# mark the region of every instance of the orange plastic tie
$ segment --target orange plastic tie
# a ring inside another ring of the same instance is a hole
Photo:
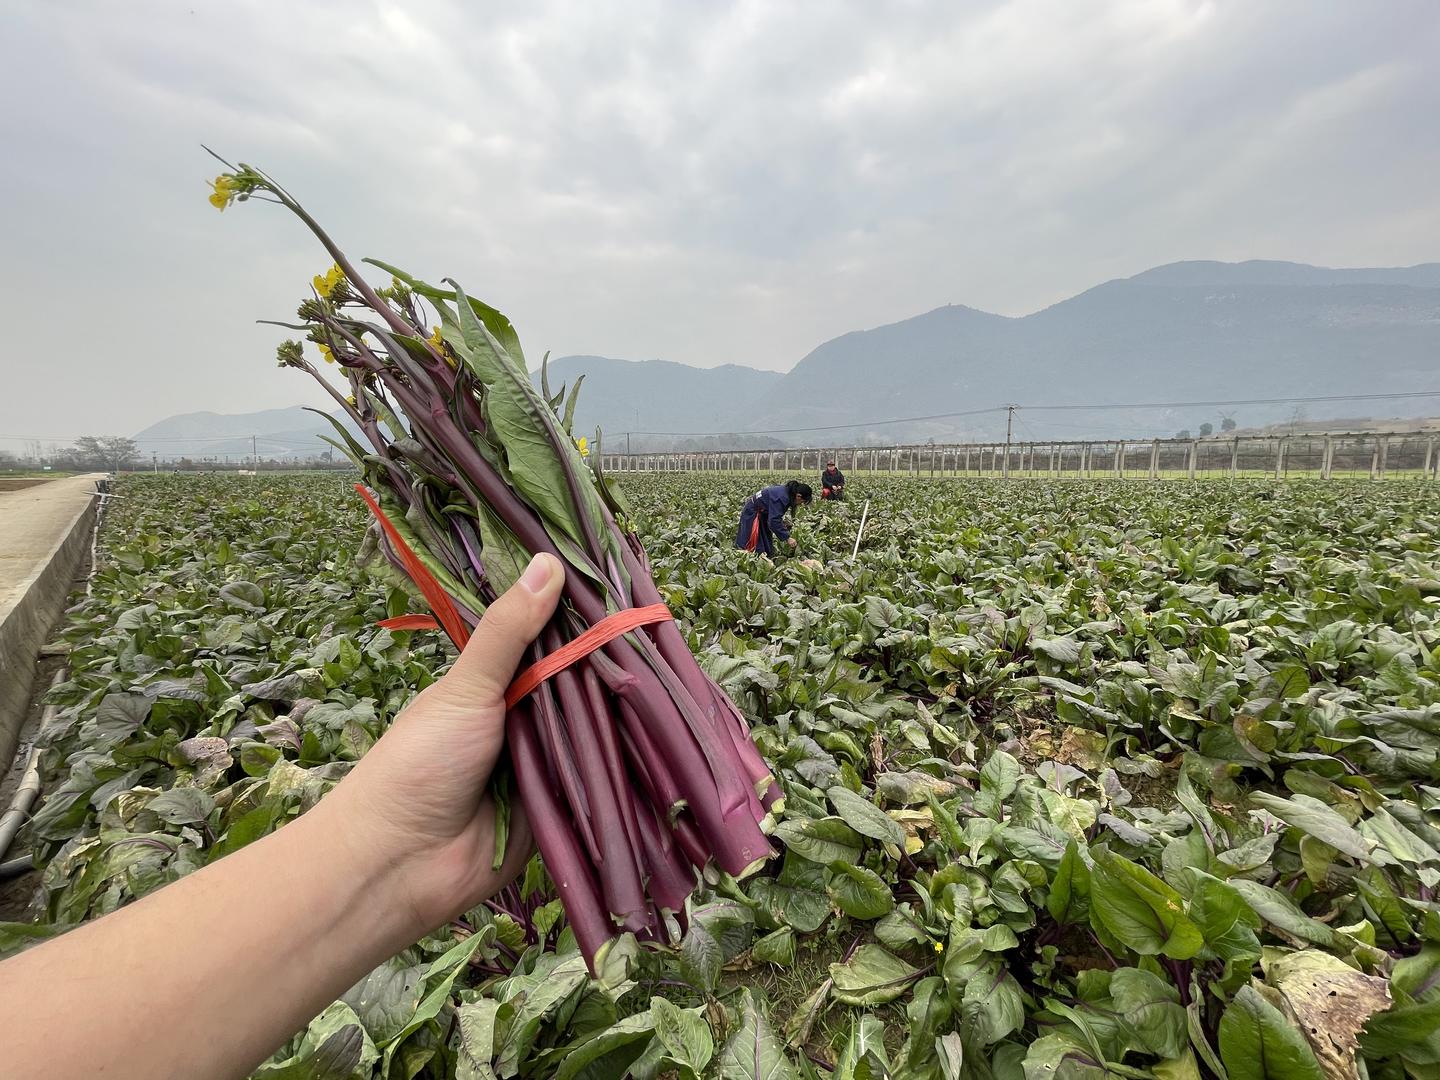
[[[459,650],[463,650],[469,639],[469,632],[448,594],[410,548],[394,525],[385,514],[375,499],[363,484],[357,483],[353,486],[359,492],[382,527],[405,567],[408,575],[421,592],[439,622]]]
[[[514,680],[505,695],[506,707],[512,707],[547,680],[616,638],[642,626],[663,622],[673,618],[667,606],[661,603],[643,607],[626,609],[608,616],[560,648],[529,667]]]
[[[442,628],[433,615],[417,614],[406,614],[378,621],[375,625],[386,629],[410,631],[423,630],[438,630]]]

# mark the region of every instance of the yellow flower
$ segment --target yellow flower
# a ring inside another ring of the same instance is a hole
[[[934,950],[937,954],[939,953],[943,953],[945,947],[943,942],[938,941],[934,943]]]
[[[208,198],[210,203],[222,212],[228,206],[235,196],[235,187],[234,178],[228,174],[221,174],[211,181],[212,193]]]
[[[346,397],[346,401],[352,408],[357,407],[357,399],[353,394]]]
[[[335,363],[336,360],[330,347],[323,343],[317,343],[320,352],[326,363]]]
[[[574,442],[582,457],[588,457],[590,452],[588,445],[588,439],[582,436]]]
[[[344,273],[336,263],[324,275],[317,275],[311,280],[315,290],[321,297],[328,298],[334,290],[345,278]]]
[[[444,343],[440,326],[434,326],[430,336],[426,341],[438,350],[443,351]]]

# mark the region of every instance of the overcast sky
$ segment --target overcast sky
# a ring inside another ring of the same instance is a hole
[[[205,200],[215,168],[199,144],[268,170],[304,202],[353,256],[374,255],[434,280],[449,274],[514,318],[529,356],[576,353],[787,369],[822,340],[952,303],[1022,315],[1105,280],[1178,259],[1269,257],[1336,265],[1401,265],[1440,259],[1440,5],[1426,0],[1377,4],[1142,2],[847,3],[345,2],[0,0],[0,315],[0,436],[132,432],[178,411],[240,412],[313,401],[302,376],[272,366],[279,333],[252,320],[290,315],[310,276],[328,265],[316,243],[278,207],[251,203],[218,214]]]

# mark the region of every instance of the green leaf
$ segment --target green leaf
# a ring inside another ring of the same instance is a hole
[[[1219,1028],[1220,1054],[1230,1080],[1326,1080],[1309,1045],[1278,1009],[1249,985],[1240,988],[1222,1017]]]
[[[975,809],[984,815],[999,820],[1002,803],[1014,793],[1022,771],[1019,762],[1005,751],[997,750],[987,761],[980,774],[980,790],[975,799]]]
[[[698,1080],[714,1054],[714,1045],[710,1027],[699,1010],[682,1009],[664,998],[654,997],[651,1001],[651,1015],[657,1040],[663,1048],[663,1060],[672,1064],[686,1076]]]
[[[712,993],[717,985],[724,960],[720,945],[704,924],[694,920],[689,927],[681,944],[679,959],[680,970],[686,979],[707,994]]]
[[[906,1038],[903,1060],[912,1069],[920,1070],[931,1060],[936,1048],[936,1033],[947,1028],[953,1012],[944,979],[934,976],[928,976],[921,979],[914,985],[912,995],[906,1006]]]
[[[496,1058],[497,1074],[507,1077],[515,1075],[521,1062],[527,1058],[540,1032],[542,1024],[587,984],[589,977],[584,959],[578,952],[562,956],[544,956],[529,975],[512,978],[496,990],[514,1007]]]
[[[1264,921],[1292,936],[1325,947],[1332,947],[1337,942],[1337,935],[1329,926],[1309,917],[1286,895],[1257,882],[1241,878],[1233,878],[1226,883],[1241,895],[1252,910]]]
[[[438,1015],[442,1007],[446,1005],[455,980],[466,967],[482,943],[482,935],[475,934],[456,943],[427,967],[423,977],[426,993],[409,1020],[385,1050],[384,1067],[388,1069],[395,1052],[407,1037]]]
[[[1310,680],[1306,668],[1300,664],[1289,664],[1276,669],[1270,673],[1269,680],[1273,692],[1280,698],[1292,699],[1304,696],[1310,690]]]
[[[72,924],[58,923],[0,922],[0,958],[15,955],[40,942],[60,935],[74,928]]]
[[[1063,665],[1074,664],[1080,661],[1082,646],[1075,638],[1067,636],[1052,638],[1035,638],[1030,643],[1031,650],[1048,657]]]
[[[456,1012],[456,1023],[459,1045],[455,1080],[499,1080],[491,1064],[498,1048],[495,1043],[497,1017],[502,1004],[490,997],[460,1004]]]
[[[1193,1051],[1187,1047],[1181,1056],[1156,1063],[1152,1068],[1156,1080],[1202,1080],[1198,1062]]]
[[[351,1006],[377,1044],[386,1044],[402,1031],[414,1015],[425,987],[426,965],[409,960],[403,954],[387,960],[355,984],[341,999]]]
[[[1110,990],[1114,1003],[1141,1048],[1161,1058],[1175,1058],[1180,1056],[1189,1044],[1185,1013],[1176,987],[1151,972],[1131,967],[1117,969],[1111,976]]]
[[[860,946],[847,961],[830,965],[829,970],[835,999],[851,1005],[869,1005],[886,1003],[900,997],[911,983],[923,973],[879,945],[868,943]]]
[[[518,335],[509,319],[497,310],[474,298],[467,298],[472,312],[484,325],[510,356],[523,366],[524,362]],[[378,267],[398,279],[415,292],[431,300],[452,303],[458,302],[456,290],[438,287],[413,277],[401,269],[374,258],[364,258],[362,262]]]
[[[226,585],[218,591],[218,597],[232,608],[249,612],[263,612],[265,598],[262,588],[251,581],[237,581]]]
[[[775,828],[773,836],[795,854],[810,861],[824,865],[839,861],[854,863],[860,860],[863,845],[859,835],[842,819],[835,817],[817,819],[786,819]]]
[[[191,787],[176,787],[160,793],[148,804],[147,809],[168,824],[179,825],[198,823],[206,819],[215,806],[214,798],[206,791]]]
[[[1024,998],[1017,983],[998,960],[990,963],[967,982],[961,999],[962,1034],[968,1044],[989,1047],[1022,1028],[1025,1020]]]
[[[1397,1056],[1419,1064],[1432,1065],[1440,1064],[1440,999],[1419,1004],[1399,1005],[1370,1017],[1360,1041],[1368,1057],[1379,1057]]]
[[[631,1064],[645,1049],[652,1037],[654,1028],[651,1013],[647,1011],[622,1019],[608,1028],[568,1047],[564,1057],[555,1073],[555,1080],[611,1080],[624,1074]]]
[[[892,949],[899,950],[915,944],[928,944],[931,939],[928,931],[910,910],[908,904],[902,904],[898,909],[880,919],[876,924],[873,931],[877,939],[883,944]]]
[[[513,485],[547,522],[583,547],[588,536],[608,538],[612,535],[604,526],[600,500],[577,449],[559,429],[559,421],[533,386],[521,363],[511,357],[475,313],[458,284],[451,280],[457,296],[458,325],[464,345],[445,338],[486,387],[484,408],[491,438],[504,448],[505,460]],[[573,487],[567,482],[567,474],[576,481]]]
[[[845,787],[833,786],[826,793],[841,819],[856,832],[864,836],[902,846],[906,837],[901,826],[868,800]]]
[[[957,854],[964,852],[967,848],[963,832],[955,816],[945,805],[935,792],[927,788],[924,792],[924,797],[930,809],[940,837],[951,852]]]
[[[1419,1001],[1440,1001],[1440,946],[1433,943],[1426,945],[1417,955],[1397,961],[1391,975],[1391,985],[1395,990],[1403,992],[1406,997]]]
[[[832,1075],[837,1080],[878,1080],[890,1074],[888,1054],[884,1044],[884,1025],[874,1016],[862,1013],[851,1026],[846,1042],[837,1059]]]
[[[1109,1080],[1113,1075],[1102,1060],[1097,1060],[1091,1047],[1079,1036],[1073,1033],[1069,1031],[1041,1036],[1029,1045],[1023,1063],[1024,1080]]]
[[[1193,884],[1188,912],[1190,918],[1200,930],[1207,946],[1223,959],[1256,958],[1260,955],[1260,946],[1255,932],[1261,927],[1261,920],[1238,890],[1226,882],[1200,871],[1192,871]]]
[[[783,927],[758,939],[752,947],[752,956],[757,960],[774,964],[781,967],[791,966],[794,962],[796,953],[795,931],[789,927]]]
[[[574,382],[571,386],[565,403],[562,421],[563,430],[568,434],[573,433],[573,421],[580,388],[585,378],[584,373],[576,377]]]
[[[343,1002],[337,1001],[329,1006],[307,1026],[300,1039],[298,1049],[286,1060],[264,1064],[252,1074],[256,1080],[349,1080],[358,1075],[368,1075],[379,1054],[373,1042],[353,1010]]]
[[[1288,824],[1341,852],[1362,861],[1368,861],[1376,845],[1371,841],[1367,840],[1331,807],[1309,795],[1299,794],[1286,799],[1263,792],[1253,792],[1249,798],[1252,803],[1265,809]]]
[[[827,877],[827,891],[831,899],[841,911],[853,918],[865,920],[877,919],[893,910],[895,902],[890,888],[880,876],[869,869],[842,862],[835,862],[830,865]]]
[[[717,1062],[716,1080],[794,1080],[795,1074],[780,1043],[760,1007],[756,993],[753,989],[747,989],[742,996],[740,1021],[722,1049]]]
[[[1203,933],[1185,916],[1182,897],[1162,880],[1138,865],[1100,846],[1091,851],[1094,862],[1091,879],[1091,919],[1140,955],[1164,954],[1175,959],[1187,959],[1194,956],[1204,945]]]
[[[757,878],[748,883],[748,895],[774,923],[787,925],[801,932],[812,932],[819,929],[830,913],[830,902],[825,894],[815,890],[786,884],[771,878]]]
[[[1062,923],[1072,923],[1084,920],[1089,913],[1091,884],[1090,871],[1080,854],[1077,843],[1073,839],[1067,844],[1047,900],[1047,910],[1056,921]]]

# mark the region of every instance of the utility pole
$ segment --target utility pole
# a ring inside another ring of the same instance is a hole
[[[158,452],[152,451],[152,472],[158,474]]]
[[[1010,460],[1014,412],[1017,406],[1013,404],[1007,404],[1007,428],[1005,448],[1005,454],[1002,472],[1004,479],[1009,477]]]
[[[258,471],[258,454],[256,446],[256,436],[252,434],[252,469]]]
[[[631,453],[631,432],[627,431],[626,453],[628,457]]]

